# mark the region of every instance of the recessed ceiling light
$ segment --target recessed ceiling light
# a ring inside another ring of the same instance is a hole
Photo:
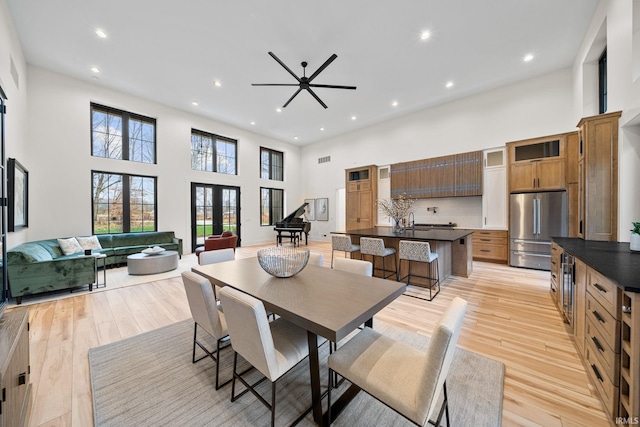
[[[298,140],[298,136],[294,136],[294,140]]]
[[[358,118],[356,116],[352,116],[351,119],[351,120],[355,120]]]
[[[448,81],[450,82],[447,82],[445,86],[447,87],[445,88],[450,88],[454,86],[454,83],[452,81]]]
[[[107,35],[103,30],[99,29],[98,28],[95,32],[96,35],[101,38],[106,38],[107,36]]]
[[[277,112],[279,113],[283,111],[282,110],[281,108],[277,108],[276,111]]]
[[[255,122],[253,121],[249,123],[252,125],[255,125]]]
[[[325,129],[326,128],[322,127],[321,126],[320,131],[324,131]]]
[[[430,32],[428,31],[423,31],[420,36],[421,40],[426,40],[430,38]]]
[[[523,59],[525,62],[529,62],[530,61],[534,58],[533,54],[529,54],[525,55]]]
[[[214,86],[217,87],[221,87],[221,82],[217,80],[214,81]]]
[[[198,106],[200,104],[196,101],[192,101],[192,105],[194,106]]]
[[[398,105],[398,101],[393,101],[391,105],[394,107],[397,107]]]
[[[100,71],[97,67],[93,67],[92,66],[91,71],[95,73],[99,73]]]

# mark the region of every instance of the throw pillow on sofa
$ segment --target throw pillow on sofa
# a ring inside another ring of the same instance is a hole
[[[82,246],[80,245],[75,237],[65,239],[57,239],[59,245],[64,255],[69,255],[74,254],[79,252],[83,252]]]
[[[96,235],[93,236],[85,237],[76,237],[76,239],[84,251],[85,250],[97,250],[102,249],[102,247]]]

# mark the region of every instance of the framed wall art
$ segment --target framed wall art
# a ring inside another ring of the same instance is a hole
[[[15,231],[24,228],[28,227],[28,171],[16,159],[10,158],[7,161],[7,177],[8,213],[7,217],[8,221],[7,228],[9,232]]]
[[[315,216],[315,199],[304,199],[304,202],[309,204],[305,207],[305,212],[304,214],[306,219],[311,221],[316,219]]]
[[[328,204],[328,198],[320,198],[315,200],[315,210],[316,220],[321,221],[329,221]]]

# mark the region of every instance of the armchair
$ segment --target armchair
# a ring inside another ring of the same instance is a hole
[[[220,235],[215,235],[209,236],[205,239],[204,246],[197,247],[195,251],[195,255],[199,258],[200,252],[222,249],[231,248],[235,250],[237,243],[238,236],[233,234],[229,231],[225,231]]]

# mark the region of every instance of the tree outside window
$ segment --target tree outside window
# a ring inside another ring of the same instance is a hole
[[[283,181],[284,159],[284,154],[281,152],[262,147],[261,148],[260,160],[261,162],[261,178],[264,179]]]
[[[237,175],[237,141],[209,133],[192,129],[191,137],[192,169],[197,170]]]
[[[275,225],[278,222],[282,220],[284,211],[284,190],[271,188],[261,188],[261,226]]]

